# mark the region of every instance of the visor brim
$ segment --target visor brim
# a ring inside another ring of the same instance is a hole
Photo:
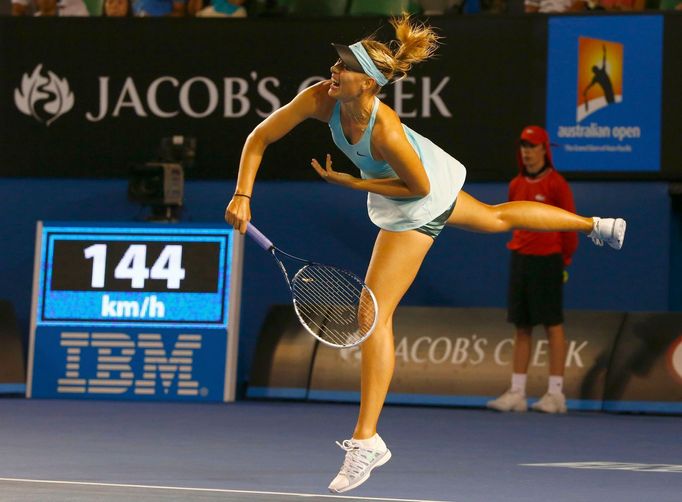
[[[333,43],[331,44],[336,51],[339,57],[346,67],[351,70],[356,72],[365,73],[365,72],[360,63],[352,51],[348,46],[340,44]]]

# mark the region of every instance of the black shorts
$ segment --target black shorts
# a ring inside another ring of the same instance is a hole
[[[427,235],[431,237],[435,240],[444,227],[452,213],[453,213],[456,202],[456,199],[448,209],[431,221],[414,230]]]
[[[519,327],[530,327],[540,324],[548,326],[563,324],[563,258],[561,254],[555,254],[544,256],[525,255],[512,251],[510,269],[510,277],[508,295],[508,321]]]

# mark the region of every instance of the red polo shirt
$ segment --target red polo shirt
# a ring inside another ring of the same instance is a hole
[[[553,168],[549,167],[537,178],[533,179],[520,174],[511,181],[509,187],[509,201],[535,201],[556,206],[575,213],[575,206],[572,192],[564,177]],[[578,246],[578,237],[576,232],[538,232],[523,230],[514,230],[511,241],[507,243],[508,248],[522,254],[531,255],[547,255],[559,253],[563,255],[565,266],[569,265],[572,257]]]

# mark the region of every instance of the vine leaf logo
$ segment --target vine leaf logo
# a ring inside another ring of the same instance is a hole
[[[74,104],[74,96],[69,87],[68,81],[64,78],[60,78],[52,71],[47,70],[47,77],[42,74],[43,64],[38,64],[29,77],[27,73],[22,76],[21,87],[15,89],[14,94],[15,103],[19,111],[34,118],[38,121],[48,126],[58,118],[72,109]]]

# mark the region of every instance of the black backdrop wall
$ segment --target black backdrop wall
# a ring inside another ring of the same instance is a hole
[[[195,136],[198,140],[197,163],[189,178],[235,178],[241,146],[248,132],[264,117],[287,102],[302,87],[329,76],[329,65],[336,59],[330,41],[351,42],[385,25],[385,20],[373,18],[222,20],[214,19],[29,19],[1,18],[0,23],[0,52],[3,58],[0,79],[0,176],[126,177],[128,163],[152,160],[161,137],[173,135]],[[469,180],[508,180],[514,172],[513,152],[518,131],[527,123],[544,123],[546,94],[547,16],[462,16],[431,19],[445,39],[437,59],[418,66],[407,80],[386,89],[385,100],[398,111],[409,126],[431,138],[469,167]],[[647,177],[662,179],[682,178],[682,152],[678,147],[682,125],[682,104],[678,97],[682,82],[682,16],[668,14],[664,23],[662,151],[662,171]],[[260,178],[314,179],[307,159],[335,151],[325,127],[308,122],[291,133],[291,138],[269,148]],[[637,177],[637,173],[609,173],[604,177]]]

